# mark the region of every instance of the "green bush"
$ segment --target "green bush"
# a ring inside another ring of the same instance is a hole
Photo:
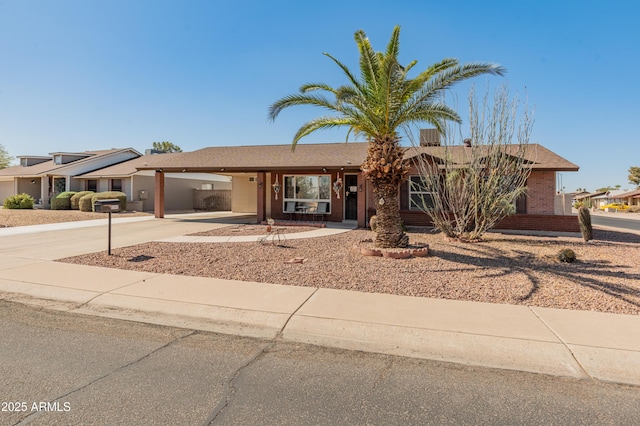
[[[122,211],[126,210],[126,196],[123,192],[113,191],[108,191],[106,192],[102,192],[94,194],[91,198],[91,207],[92,211],[95,211],[95,201],[103,199],[118,199],[120,202],[120,210]]]
[[[80,208],[79,204],[82,197],[89,194],[93,195],[96,192],[92,191],[82,191],[75,193],[70,199],[70,208],[74,210],[79,210]]]
[[[576,255],[574,251],[570,249],[562,249],[557,255],[557,259],[562,262],[570,263],[575,261],[576,259]]]
[[[69,210],[71,209],[70,204],[70,199],[68,198],[53,198],[50,200],[51,204],[51,210]]]
[[[60,199],[69,199],[78,192],[74,191],[66,191],[68,192],[63,192],[57,195],[55,198]]]
[[[77,193],[74,191],[69,191],[67,192],[63,192],[57,195],[55,198],[51,199],[51,210],[71,210],[70,198]]]
[[[21,193],[13,196],[8,197],[5,199],[3,204],[5,209],[33,209],[34,202],[34,198],[29,195],[25,193]]]
[[[86,194],[80,198],[78,202],[79,210],[83,212],[89,212],[93,211],[92,197],[96,194],[92,192],[87,194]]]

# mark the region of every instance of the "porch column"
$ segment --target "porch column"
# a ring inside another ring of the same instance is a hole
[[[264,220],[266,220],[266,188],[267,184],[266,179],[266,172],[257,172],[257,210],[256,214],[257,218],[257,223],[260,224]]]
[[[367,194],[367,181],[360,171],[357,176],[357,183],[358,187],[357,198],[357,223],[358,227],[365,228],[367,227],[367,213],[368,207],[367,203],[368,199]]]
[[[164,172],[160,169],[155,171],[155,181],[154,208],[155,218],[164,218],[164,209],[165,193],[165,189]]]

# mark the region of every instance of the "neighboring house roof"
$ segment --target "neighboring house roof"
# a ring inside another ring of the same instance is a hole
[[[138,169],[162,169],[168,172],[182,171],[185,167],[189,171],[214,171],[223,172],[273,170],[281,169],[330,168],[357,168],[366,159],[368,142],[350,142],[348,143],[309,144],[298,144],[293,152],[290,144],[284,145],[267,145],[245,146],[210,147],[191,152],[173,153],[170,158],[163,155],[157,155],[149,159],[148,165]]]
[[[189,171],[216,171],[223,172],[317,168],[321,167],[332,168],[358,168],[366,159],[368,142],[350,142],[348,143],[300,144],[292,152],[291,145],[271,145],[210,147],[191,152],[175,153],[168,157],[161,155],[149,159],[146,166],[137,167],[141,170],[161,169],[167,172],[181,171],[185,169]],[[532,169],[564,171],[577,171],[579,167],[538,144],[527,145],[524,156],[532,165]],[[418,155],[427,155],[438,161],[443,159],[449,154],[460,164],[464,164],[472,148],[461,146],[446,147],[442,146],[424,146],[417,148],[409,148],[404,158],[411,159]],[[519,145],[507,145],[506,152],[510,155],[519,155]]]
[[[597,193],[599,194],[595,196],[591,196],[592,199],[617,199],[621,198],[620,195],[628,191],[620,190],[609,190],[609,191]]]
[[[602,192],[586,193],[577,195],[573,198],[576,200],[579,200],[588,198],[592,198],[597,197],[606,193],[606,191],[600,191]]]
[[[640,198],[640,189],[636,189],[636,190],[631,191],[620,194],[616,197],[621,198]]]
[[[86,156],[86,157],[64,164],[55,164],[53,159],[37,164],[29,166],[13,166],[0,170],[0,177],[37,177],[45,175],[66,175],[68,170],[84,164],[113,155],[129,151],[139,156],[142,154],[131,148],[125,148],[123,149],[117,149],[89,151],[78,153],[67,153],[73,155]]]
[[[154,154],[152,155],[146,155],[129,160],[116,164],[99,169],[83,174],[75,176],[75,178],[90,179],[121,177],[128,177],[138,172],[138,167],[145,167],[150,157],[154,157],[158,155],[173,155],[171,154]]]
[[[579,167],[539,144],[528,144],[523,147],[519,145],[515,144],[513,145],[504,145],[504,152],[508,155],[516,157],[523,157],[527,163],[531,164],[532,169],[539,170],[572,171],[578,171]],[[457,145],[453,146],[427,146],[413,147],[409,149],[405,157],[409,159],[414,158],[420,155],[425,155],[431,157],[437,162],[442,163],[446,157],[450,157],[455,164],[463,165],[469,162],[470,157],[474,150],[479,150],[482,156],[482,151],[486,151],[486,146],[469,147],[462,145]]]

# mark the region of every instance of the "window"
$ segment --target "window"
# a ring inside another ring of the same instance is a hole
[[[87,180],[87,191],[90,191],[97,192],[97,180],[93,180],[89,179],[91,180]]]
[[[330,175],[290,175],[284,177],[284,198],[283,202],[296,202],[298,206],[317,206],[318,201],[327,202],[330,207],[331,195],[331,179]]]
[[[423,176],[411,176],[409,182],[409,199],[410,201],[409,210],[416,210],[433,209],[435,206],[433,198],[434,193],[427,191]]]
[[[122,179],[112,179],[111,182],[111,191],[117,191],[122,192]]]

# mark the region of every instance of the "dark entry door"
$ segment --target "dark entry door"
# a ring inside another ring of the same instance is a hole
[[[345,220],[357,220],[357,213],[358,207],[357,202],[358,194],[357,179],[357,175],[345,175]]]

